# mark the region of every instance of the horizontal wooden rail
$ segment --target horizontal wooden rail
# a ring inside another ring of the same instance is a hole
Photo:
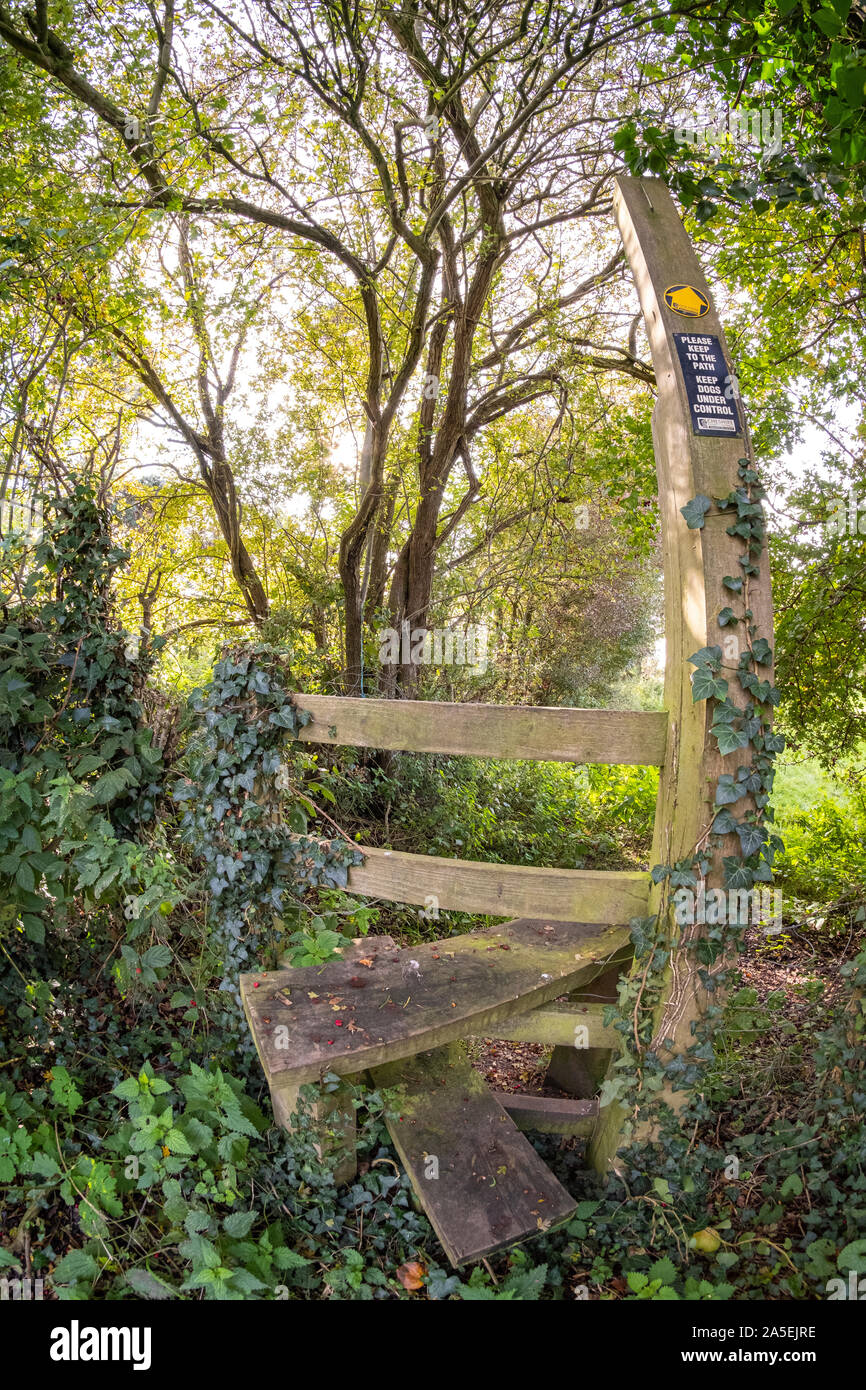
[[[462,754],[489,758],[657,766],[663,765],[668,721],[665,712],[608,710],[472,704],[426,701],[368,699],[296,694],[293,698],[298,708],[309,711],[313,719],[298,735],[302,741],[418,752]]]
[[[360,846],[366,862],[349,870],[349,891],[397,902],[500,916],[612,925],[627,924],[632,917],[646,915],[650,874],[632,871],[590,871],[505,865],[421,855]]]
[[[549,1046],[614,1049],[619,1045],[621,1035],[612,1027],[606,1027],[603,1020],[604,1004],[586,1005],[558,1003],[553,1002],[492,1025],[485,1035],[488,1039],[537,1043]]]
[[[518,1129],[523,1132],[532,1131],[569,1135],[586,1136],[590,1134],[598,1114],[598,1099],[580,1099],[558,1098],[528,1094],[516,1094],[494,1091],[493,1095],[506,1111]]]

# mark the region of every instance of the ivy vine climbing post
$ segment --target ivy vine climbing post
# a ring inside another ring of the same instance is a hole
[[[775,695],[771,678],[772,607],[760,488],[748,445],[748,430],[724,333],[709,288],[667,187],[660,180],[620,177],[615,197],[616,215],[646,325],[658,390],[653,419],[664,571],[666,656],[664,697],[669,719],[666,754],[660,781],[652,855],[653,883],[647,922],[636,925],[636,955],[630,978],[621,988],[622,1054],[614,1059],[602,1092],[599,1119],[589,1145],[590,1162],[602,1172],[616,1166],[616,1151],[629,1139],[655,1132],[656,1102],[680,1110],[708,1050],[699,1025],[717,994],[717,978],[736,943],[736,934],[700,921],[678,922],[673,899],[678,886],[691,886],[696,894],[768,880],[774,840],[764,824],[773,742],[768,726]]]

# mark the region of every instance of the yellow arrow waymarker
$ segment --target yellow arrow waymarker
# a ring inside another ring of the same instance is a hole
[[[707,314],[709,310],[709,302],[706,296],[689,284],[675,284],[667,288],[664,292],[664,300],[667,306],[678,314],[689,317],[700,318]]]

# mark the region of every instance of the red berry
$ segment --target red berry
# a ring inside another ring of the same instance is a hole
[[[335,1020],[335,1025],[338,1026],[342,1026],[342,1020],[338,1019]]]

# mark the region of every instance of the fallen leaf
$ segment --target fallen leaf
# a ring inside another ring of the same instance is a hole
[[[396,1271],[396,1276],[406,1290],[412,1292],[423,1288],[423,1277],[426,1273],[426,1265],[419,1261],[409,1261],[400,1266]]]
[[[374,962],[372,958],[361,958],[358,962],[358,964],[367,968],[370,969],[373,967]]]

